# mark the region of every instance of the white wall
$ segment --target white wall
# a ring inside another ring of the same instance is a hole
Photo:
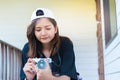
[[[78,72],[80,72],[80,73],[84,80],[98,80],[98,61],[97,46],[96,27],[96,11],[95,0],[68,0],[70,1],[64,0],[9,0],[0,0],[0,39],[17,47],[21,49],[26,41],[27,41],[26,36],[26,30],[27,26],[30,22],[30,18],[33,10],[37,8],[38,7],[43,7],[51,9],[54,13],[56,17],[61,35],[65,35],[70,37],[72,40],[74,44],[75,53],[76,57],[76,64]]]
[[[107,48],[105,48],[105,43],[104,46],[104,68],[105,74],[104,72],[105,76],[105,80],[120,80],[120,0],[116,0],[116,4],[117,18],[117,24],[118,34],[115,38]],[[103,42],[105,42],[105,39],[104,36],[105,38],[104,34],[105,36],[104,31],[104,25],[102,25],[103,29]],[[103,18],[102,21],[104,22]],[[103,11],[103,8],[102,9]]]

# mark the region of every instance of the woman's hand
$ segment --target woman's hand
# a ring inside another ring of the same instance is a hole
[[[39,69],[36,67],[37,76],[37,80],[54,80],[52,79],[53,77],[49,64],[47,60],[45,60],[46,64],[46,65],[45,69]]]
[[[35,70],[36,68],[37,80],[70,80],[70,77],[66,75],[58,76],[54,77],[56,76],[53,76],[48,62],[49,61],[45,60],[46,64],[46,67],[43,69],[38,69],[37,65],[36,67]]]
[[[24,72],[28,80],[33,80],[33,78],[34,78],[36,74],[35,67],[36,63],[30,58],[29,58],[23,69]]]

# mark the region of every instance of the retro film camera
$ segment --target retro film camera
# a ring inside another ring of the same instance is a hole
[[[52,59],[50,58],[33,58],[33,59],[36,63],[37,67],[40,69],[45,69],[46,65],[45,59],[46,60],[48,61],[48,63],[52,63]]]

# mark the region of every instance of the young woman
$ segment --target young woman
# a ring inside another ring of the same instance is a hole
[[[31,23],[28,27],[27,32],[28,43],[26,43],[22,51],[22,63],[20,76],[21,80],[77,80],[77,74],[75,64],[75,57],[73,47],[73,45],[70,39],[66,37],[63,37],[59,35],[58,27],[53,14],[50,10],[43,8],[37,8],[33,13],[31,19]],[[45,60],[46,66],[44,69],[40,69],[36,66],[36,62],[33,59],[36,58],[50,58],[52,59],[52,63],[49,64],[47,60]]]

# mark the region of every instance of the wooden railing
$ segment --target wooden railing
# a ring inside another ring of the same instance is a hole
[[[5,42],[1,40],[0,41],[0,80],[20,80],[19,74],[20,75],[21,61],[21,50]]]

